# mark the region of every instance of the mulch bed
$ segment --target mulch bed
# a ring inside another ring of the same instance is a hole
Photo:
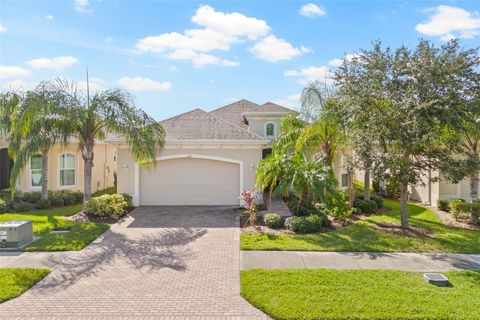
[[[480,226],[476,226],[468,223],[468,219],[456,220],[452,215],[447,212],[442,211],[437,208],[438,207],[429,206],[426,208],[428,208],[434,212],[440,219],[443,223],[444,224],[450,227],[472,230],[480,230]]]

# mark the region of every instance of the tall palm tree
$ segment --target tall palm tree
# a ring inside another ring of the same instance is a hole
[[[130,148],[134,160],[142,166],[148,166],[154,163],[158,149],[163,147],[165,143],[165,133],[163,127],[145,112],[134,105],[132,97],[127,93],[119,89],[113,89],[95,93],[91,98],[87,90],[86,95],[76,90],[76,86],[64,80],[58,79],[51,84],[55,91],[62,94],[62,113],[69,118],[69,125],[72,129],[72,136],[77,139],[84,163],[84,201],[88,200],[91,196],[92,170],[94,163],[94,148],[96,140],[104,140],[107,134],[121,135]]]
[[[40,152],[42,169],[41,174],[41,195],[42,199],[48,199],[48,154],[50,149],[56,144],[62,142],[66,143],[68,134],[66,118],[59,115],[60,98],[58,94],[47,89],[47,82],[41,82],[34,91],[27,92],[12,112],[11,121],[11,133],[9,147],[9,154],[15,162],[11,170],[10,182],[10,186],[13,191],[16,181],[22,168]]]

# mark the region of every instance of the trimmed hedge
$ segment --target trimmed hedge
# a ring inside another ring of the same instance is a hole
[[[358,209],[361,213],[372,214],[376,213],[377,209],[377,203],[375,200],[371,199],[370,200],[356,199],[354,205],[354,207]]]
[[[87,201],[85,207],[85,211],[89,214],[100,217],[105,218],[118,218],[124,214],[127,210],[129,206],[128,200],[124,196],[117,194],[107,194],[97,197],[91,198]]]
[[[450,209],[450,200],[441,198],[437,199],[437,208],[442,211],[448,212]]]
[[[282,218],[279,214],[275,213],[267,213],[263,216],[263,220],[266,226],[270,228],[280,228],[283,224]]]
[[[286,228],[296,233],[311,233],[318,232],[325,223],[326,222],[324,217],[319,215],[312,215],[307,217],[303,216],[293,216],[286,219],[284,224]]]

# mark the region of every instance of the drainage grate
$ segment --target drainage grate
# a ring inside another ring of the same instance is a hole
[[[423,276],[424,280],[428,283],[434,284],[438,286],[447,286],[449,285],[449,281],[447,277],[441,274],[435,273],[424,273]]]

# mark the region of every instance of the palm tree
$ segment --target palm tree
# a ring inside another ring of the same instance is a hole
[[[256,178],[256,186],[261,187],[263,191],[269,190],[270,203],[272,199],[272,194],[274,190],[283,195],[286,195],[288,189],[287,184],[285,180],[286,176],[284,168],[285,168],[286,157],[277,152],[273,152],[267,157],[259,162],[257,169]]]
[[[165,133],[163,127],[141,109],[136,107],[131,96],[127,93],[119,89],[112,89],[97,93],[90,97],[88,91],[86,95],[78,92],[75,85],[58,79],[50,85],[57,91],[62,94],[62,113],[69,118],[69,125],[72,129],[72,136],[77,139],[84,163],[84,201],[88,200],[91,196],[92,169],[94,164],[94,151],[95,141],[105,139],[107,134],[121,135],[130,148],[134,160],[142,166],[148,166],[154,163],[158,149],[163,147],[165,143]]]
[[[11,127],[9,149],[9,154],[15,162],[11,170],[10,183],[10,187],[13,191],[17,179],[21,171],[30,159],[34,159],[37,154],[41,153],[41,195],[42,199],[48,199],[48,154],[51,147],[60,142],[66,143],[68,135],[67,124],[64,117],[59,115],[59,97],[57,93],[47,90],[47,83],[44,82],[39,84],[35,90],[27,92],[23,98],[15,97],[14,100],[18,102],[12,110],[11,119]]]

